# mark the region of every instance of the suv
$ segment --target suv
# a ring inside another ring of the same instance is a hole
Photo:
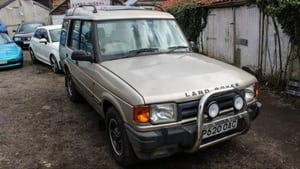
[[[111,150],[114,158],[122,165],[131,165],[139,159],[146,160],[169,156],[179,151],[191,153],[220,142],[245,133],[249,130],[251,123],[258,115],[261,105],[257,100],[258,90],[257,81],[255,77],[240,69],[200,54],[193,53],[187,41],[172,15],[161,11],[147,10],[141,7],[124,6],[102,7],[98,8],[85,6],[68,10],[64,19],[61,37],[60,55],[65,72],[65,82],[68,98],[74,102],[79,101],[81,97],[85,98],[100,115],[104,118]]]
[[[24,22],[20,24],[19,23],[17,30],[13,30],[15,33],[12,39],[13,39],[15,43],[17,43],[20,47],[24,48],[28,48],[30,43],[31,38],[36,28],[40,26],[43,26],[44,24],[40,22]]]

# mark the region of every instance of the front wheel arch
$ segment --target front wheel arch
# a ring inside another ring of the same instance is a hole
[[[29,48],[29,52],[32,64],[33,63],[34,64],[38,62],[38,61],[36,57],[32,48],[30,46]]]
[[[120,100],[119,100],[110,93],[109,92],[105,92],[100,96],[102,101],[103,101],[103,105],[102,109],[105,117],[106,115],[106,113],[109,107],[114,107],[119,113],[122,119],[126,124],[128,121],[125,114],[124,110],[121,105]],[[105,105],[107,106],[104,106]]]

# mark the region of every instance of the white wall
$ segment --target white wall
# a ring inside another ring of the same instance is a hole
[[[63,17],[64,19],[65,15],[51,15],[52,23],[53,25],[62,24],[63,20]]]
[[[9,34],[11,35],[13,29],[16,29],[17,25],[22,21],[24,17],[20,15],[21,10],[20,12],[18,5],[19,6],[17,1],[15,1],[13,2],[4,8],[3,7],[0,11],[0,17],[2,21],[7,26]]]
[[[48,10],[37,5],[30,3],[30,1],[19,0],[16,0],[0,10],[0,16],[1,20],[5,23],[8,29],[9,34],[13,36],[12,30],[16,29],[18,24],[19,24],[23,21],[25,22],[34,21],[38,21],[43,22],[46,24],[50,23],[49,22],[49,12]]]
[[[211,10],[209,15],[208,18],[208,22],[205,29],[204,30],[200,35],[200,39],[202,38],[202,42],[200,40],[200,47],[203,43],[203,48],[201,52],[206,54],[209,56],[217,58],[218,60],[222,60],[231,63],[233,63],[233,27],[231,23],[233,22],[233,15],[232,11],[225,9],[220,9],[218,10]]]
[[[234,50],[235,52],[235,56],[240,56],[240,67],[247,65],[255,66],[259,66],[260,59],[259,55],[261,34],[263,30],[261,24],[260,26],[261,17],[259,9],[255,6],[245,6],[233,8],[223,8],[211,9],[208,18],[208,23],[206,27],[200,35],[199,39],[200,43],[200,52],[217,59],[225,61],[232,64],[234,63]],[[279,69],[279,54],[278,47],[275,51],[276,42],[275,39],[275,31],[274,26],[270,18],[264,20],[264,29],[265,35],[262,44],[263,53],[262,57],[263,61],[262,69],[264,75],[270,75],[273,69],[274,72]],[[288,52],[289,41],[288,36],[284,34],[280,28],[280,23],[278,25],[280,32],[283,66],[285,65]]]
[[[259,34],[260,30],[259,25],[260,16],[259,13],[259,9],[255,6],[256,7],[250,6],[252,7],[243,6],[245,7],[236,8],[236,24],[235,22],[236,28],[236,49],[240,50],[241,54],[241,62],[240,66],[250,65],[253,66],[258,66],[259,52]],[[239,42],[243,40],[247,40],[247,45]]]

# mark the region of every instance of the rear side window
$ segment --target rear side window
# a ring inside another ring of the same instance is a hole
[[[69,47],[74,50],[79,50],[79,43],[80,37],[79,39],[80,31],[80,23],[82,23],[78,20],[76,20],[71,23],[70,34],[71,32],[69,39],[68,47]]]
[[[39,29],[38,28],[35,32],[35,34],[33,36],[38,39],[41,39],[41,30]]]
[[[48,33],[46,29],[42,29],[40,30],[41,32],[41,38],[43,38],[47,40],[49,43],[49,40]]]

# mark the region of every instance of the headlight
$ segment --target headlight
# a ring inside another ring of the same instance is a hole
[[[219,114],[219,107],[217,103],[215,102],[211,103],[210,103],[208,107],[208,113],[209,117],[214,118]]]
[[[254,84],[250,86],[245,89],[245,98],[246,102],[249,102],[253,100],[255,96],[255,85]]]
[[[244,101],[242,97],[240,96],[238,96],[234,98],[234,108],[237,110],[241,110],[242,109],[244,105]]]
[[[13,40],[16,41],[20,41],[22,39],[19,37],[14,37]]]
[[[150,115],[151,123],[156,124],[163,123],[172,122],[176,121],[177,117],[177,115],[176,104],[172,103],[168,103],[170,104],[159,104],[151,105],[150,111]]]

